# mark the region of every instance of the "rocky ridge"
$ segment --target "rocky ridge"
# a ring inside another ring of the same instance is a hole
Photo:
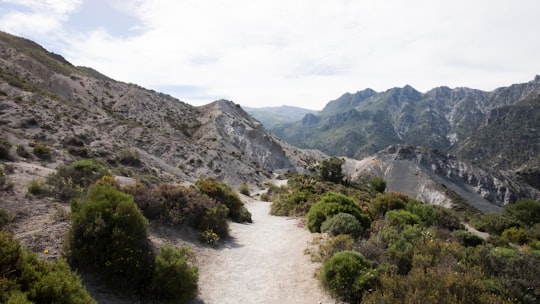
[[[238,106],[228,101],[219,101],[203,107],[195,107],[164,94],[145,89],[139,86],[113,80],[89,68],[76,67],[58,55],[50,53],[33,42],[0,32],[0,126],[3,138],[12,144],[11,154],[17,161],[21,158],[15,152],[15,147],[29,151],[37,143],[41,143],[52,149],[52,157],[47,166],[53,167],[84,157],[96,158],[115,168],[115,174],[148,180],[153,179],[170,182],[190,182],[203,177],[212,177],[220,179],[234,186],[244,182],[256,184],[268,179],[274,170],[294,171],[311,166],[324,154],[300,150],[282,142],[264,130],[262,125],[249,116]],[[133,154],[140,159],[140,166],[122,164],[122,154]],[[25,158],[29,162],[44,162],[35,158]]]
[[[383,177],[388,183],[387,187],[389,191],[395,191],[405,193],[425,202],[447,206],[452,206],[455,198],[463,199],[472,206],[485,213],[500,211],[503,205],[511,203],[520,198],[525,197],[540,199],[540,191],[524,183],[515,182],[520,178],[508,171],[490,172],[480,168],[470,163],[448,155],[444,155],[436,150],[402,145],[393,145],[382,151],[361,160],[347,159],[344,166],[346,173],[354,178],[359,177],[368,172],[373,175]]]

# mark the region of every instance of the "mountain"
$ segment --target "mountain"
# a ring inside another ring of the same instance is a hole
[[[246,111],[256,119],[262,123],[265,127],[270,128],[277,125],[285,123],[289,123],[297,121],[301,119],[307,114],[317,114],[318,111],[311,110],[303,108],[291,106],[284,106],[277,107],[263,107],[259,108],[247,107],[243,107]]]
[[[15,161],[43,163],[52,168],[82,158],[95,158],[111,167],[115,174],[128,176],[136,179],[173,182],[192,182],[200,178],[213,177],[235,186],[245,182],[256,185],[272,176],[272,172],[281,170],[295,172],[311,166],[324,155],[313,151],[303,151],[283,142],[268,132],[239,106],[229,101],[221,100],[202,107],[195,107],[167,95],[111,79],[90,68],[74,66],[59,55],[51,53],[32,41],[10,35],[6,33],[0,33],[0,139],[10,145],[10,157]],[[46,160],[31,156],[23,151],[30,151],[38,144],[50,149],[52,157]],[[137,157],[136,165],[123,161],[127,154]]]
[[[448,207],[456,205],[456,200],[463,201],[484,213],[501,211],[503,205],[515,202],[519,198],[528,197],[540,200],[540,191],[526,183],[519,182],[519,178],[515,173],[504,171],[497,171],[485,170],[471,163],[452,156],[444,155],[436,150],[427,148],[399,145],[393,145],[363,160],[346,159],[343,167],[345,172],[354,179],[360,178],[367,173],[384,178],[387,182],[387,187],[389,191],[401,192],[431,204],[443,205]]]
[[[352,94],[348,93],[331,102],[317,115],[309,114],[297,122],[267,127],[277,136],[299,147],[318,149],[330,155],[340,155],[360,159],[384,149],[390,145],[397,144],[428,147],[446,153],[452,153],[462,158],[477,161],[481,164],[499,169],[516,169],[523,166],[538,166],[540,135],[539,105],[540,95],[540,75],[530,82],[501,88],[488,92],[466,88],[457,88],[439,87],[422,94],[410,86],[390,89],[384,92],[379,92],[369,89]]]

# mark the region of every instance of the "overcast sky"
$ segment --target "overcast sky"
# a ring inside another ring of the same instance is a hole
[[[205,104],[220,98],[228,99],[245,106],[268,106],[291,105],[317,109],[346,92],[354,92],[368,88],[380,91],[408,84],[423,92],[438,86],[458,87],[463,86],[487,90],[532,80],[540,71],[540,1],[534,0],[217,0],[0,0],[0,30],[34,40],[49,50],[62,55],[75,65],[89,66],[116,80],[133,83],[175,96],[181,100],[196,105]]]

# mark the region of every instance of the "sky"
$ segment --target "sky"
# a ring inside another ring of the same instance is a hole
[[[138,84],[144,87],[168,94],[193,105],[200,105],[224,98],[244,106],[257,107],[288,105],[320,110],[329,102],[348,92],[352,93],[369,88],[379,91],[410,85],[422,92],[440,86],[475,88],[490,91],[498,87],[530,81],[540,72],[540,0],[233,0],[0,0],[0,30],[36,41],[50,51],[60,54],[75,65],[91,67],[116,80]]]

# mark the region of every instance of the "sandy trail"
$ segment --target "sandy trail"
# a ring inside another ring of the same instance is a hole
[[[252,214],[253,224],[247,224],[231,223],[231,239],[207,256],[199,259],[199,297],[192,303],[219,304],[230,303],[335,303],[319,287],[314,274],[317,264],[311,262],[309,256],[304,254],[304,250],[311,241],[312,235],[305,229],[300,227],[299,222],[295,219],[273,216],[269,215],[270,203],[250,200],[245,204]]]

